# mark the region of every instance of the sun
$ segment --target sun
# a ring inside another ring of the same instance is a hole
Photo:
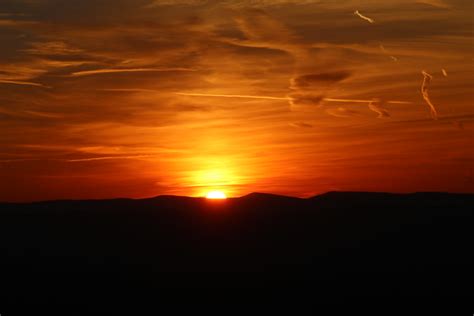
[[[221,191],[211,191],[207,193],[206,198],[209,199],[226,199],[227,197],[225,193]]]

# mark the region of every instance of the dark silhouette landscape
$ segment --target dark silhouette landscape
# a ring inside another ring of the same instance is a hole
[[[16,309],[30,307],[51,312],[62,307],[71,315],[97,306],[136,310],[143,307],[152,313],[169,307],[175,311],[198,310],[205,305],[207,312],[224,305],[230,312],[250,306],[266,311],[289,310],[294,312],[311,310],[319,306],[359,301],[378,302],[386,300],[410,301],[419,303],[455,301],[461,307],[473,296],[472,249],[474,194],[423,193],[403,194],[349,192],[331,192],[306,199],[256,193],[226,200],[165,196],[138,200],[128,199],[41,202],[24,204],[0,203],[0,307]]]

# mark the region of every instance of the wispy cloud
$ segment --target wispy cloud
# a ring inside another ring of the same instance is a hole
[[[57,119],[64,118],[64,115],[59,113],[53,113],[41,111],[28,110],[24,110],[21,112],[34,116],[46,118]]]
[[[143,7],[146,8],[153,8],[162,6],[183,5],[201,5],[205,4],[209,1],[207,0],[153,0],[148,4]]]
[[[382,52],[394,61],[398,61],[398,58],[390,54],[387,50],[383,44],[380,44],[379,46]]]
[[[34,42],[30,43],[30,47],[23,50],[25,52],[29,54],[42,55],[60,55],[64,56],[80,54],[84,52],[84,51],[78,48],[72,47],[66,43],[61,41],[51,41],[49,42]]]
[[[301,39],[289,28],[282,21],[275,18],[262,9],[247,9],[234,18],[235,23],[239,30],[244,36],[244,38],[222,38],[221,40],[232,44],[244,47],[255,47],[271,49],[280,51],[290,55],[294,58],[296,65],[300,65],[305,63],[309,57],[309,52],[307,47],[301,43]]]
[[[176,95],[196,97],[223,98],[233,98],[271,100],[281,100],[290,102],[290,105],[295,106],[301,105],[320,106],[323,102],[334,103],[356,103],[369,104],[372,110],[377,109],[381,106],[381,101],[365,99],[352,99],[330,98],[325,98],[319,95],[312,95],[308,93],[304,94],[293,93],[286,97],[281,97],[258,95],[245,95],[223,94],[198,93],[184,92],[177,92]],[[411,102],[407,101],[390,100],[382,102],[385,104],[411,104]]]
[[[96,89],[97,91],[116,92],[140,92],[155,93],[160,91],[158,90],[148,89],[134,88],[105,88],[101,89]]]
[[[285,97],[260,96],[258,95],[245,95],[223,94],[217,94],[197,93],[178,92],[174,94],[185,96],[207,97],[229,98],[233,98],[254,99],[275,100],[289,100],[289,98]]]
[[[324,98],[324,101],[331,102],[351,103],[369,103],[373,101],[374,100],[360,99],[350,99],[330,98]],[[388,100],[390,101],[386,101],[386,103],[393,104],[410,104],[413,102],[406,101]]]
[[[304,122],[294,122],[290,124],[290,126],[298,128],[310,128],[314,127],[314,125]]]
[[[418,0],[415,2],[420,3],[421,3],[429,5],[440,8],[450,8],[451,6],[442,0]]]
[[[327,72],[299,75],[291,79],[291,84],[290,88],[295,90],[304,89],[314,89],[322,86],[335,84],[340,82],[350,77],[351,73],[348,71],[334,71],[332,72]]]
[[[292,109],[296,109],[302,106],[303,107],[307,106],[312,107],[319,107],[325,99],[322,95],[321,95],[306,93],[300,94],[302,93],[291,93],[287,98]]]
[[[18,27],[29,26],[29,27],[33,26],[37,26],[39,23],[35,21],[20,20],[12,19],[0,19],[0,28],[1,26],[6,27],[11,27],[13,28]]]
[[[0,80],[0,85],[1,83],[5,84],[22,85],[33,86],[45,88],[48,88],[48,86],[46,86],[40,83],[34,82],[25,81],[9,80]]]
[[[336,108],[332,108],[326,109],[326,113],[327,113],[332,116],[343,118],[346,118],[356,116],[360,114],[360,112],[355,110],[349,109],[342,107],[338,107]]]
[[[438,118],[438,114],[436,108],[432,102],[428,93],[428,89],[433,77],[428,73],[426,71],[422,71],[423,79],[423,81],[421,87],[421,93],[423,98],[429,107],[432,118],[436,120]]]
[[[127,160],[144,159],[152,157],[154,157],[150,155],[134,155],[130,156],[112,156],[94,157],[88,158],[72,159],[66,160],[69,162],[88,162],[92,161],[111,160]]]
[[[390,113],[388,111],[384,106],[385,101],[384,103],[382,100],[378,99],[373,99],[368,105],[369,109],[378,114],[378,118],[390,117]]]
[[[194,69],[175,67],[177,68],[131,68],[103,69],[89,70],[74,72],[69,75],[72,77],[78,77],[96,75],[105,74],[118,73],[141,72],[184,72],[195,71]]]
[[[364,20],[365,20],[370,23],[372,23],[376,22],[372,19],[362,14],[357,10],[353,13],[357,16]]]
[[[295,109],[316,106],[320,106],[322,101],[332,102],[330,99],[325,98],[325,95],[330,94],[331,89],[351,76],[351,72],[344,70],[337,71],[314,73],[298,75],[294,77],[290,80],[290,90],[292,91],[289,95],[291,109]]]

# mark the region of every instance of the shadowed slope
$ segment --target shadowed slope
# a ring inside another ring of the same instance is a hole
[[[124,199],[89,201],[57,201],[26,204],[0,204],[0,257],[2,287],[0,301],[18,306],[32,304],[46,305],[67,304],[90,306],[97,304],[124,304],[128,306],[166,304],[172,299],[214,298],[229,293],[218,302],[238,306],[257,302],[267,310],[281,307],[309,309],[319,304],[337,303],[362,298],[415,298],[419,300],[436,297],[454,297],[460,300],[472,294],[472,260],[470,239],[473,227],[474,195],[437,193],[393,194],[377,193],[331,192],[317,197],[302,199],[257,193],[221,201],[171,196],[163,196],[140,200]]]

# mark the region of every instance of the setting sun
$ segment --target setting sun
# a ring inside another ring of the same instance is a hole
[[[206,198],[209,199],[226,199],[227,197],[225,193],[221,191],[211,191],[207,193]]]

